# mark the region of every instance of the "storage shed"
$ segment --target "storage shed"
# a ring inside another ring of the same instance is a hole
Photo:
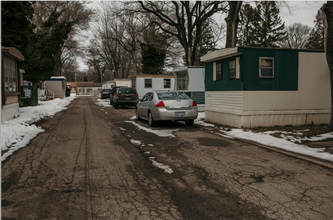
[[[66,88],[67,84],[66,79],[64,76],[52,76],[49,80],[45,80],[45,84],[46,92],[48,97],[54,95],[54,98],[58,98],[63,99],[66,97]]]
[[[330,84],[329,71],[324,51],[310,50],[286,49],[260,48],[234,47],[214,51],[201,57],[201,61],[205,63],[205,70],[206,74],[205,79],[205,98],[206,102],[205,111],[206,120],[217,123],[239,127],[278,126],[290,125],[319,124],[327,124],[329,120],[331,104],[330,101]]]
[[[19,116],[20,97],[22,77],[20,73],[20,61],[24,61],[24,57],[18,49],[11,47],[1,47],[1,122],[9,120]]]
[[[198,110],[200,111],[204,111],[205,105],[205,67],[197,66],[186,66],[182,67],[178,67],[173,70],[173,74],[175,78],[175,81],[174,90],[181,90],[183,91],[198,104]]]
[[[141,98],[148,92],[150,92],[154,90],[172,90],[174,87],[174,75],[160,74],[153,75],[146,74],[142,75],[133,75],[128,78],[132,78],[132,85],[136,90],[140,98]]]

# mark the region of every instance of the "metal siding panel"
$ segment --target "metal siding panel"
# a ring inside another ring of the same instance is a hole
[[[329,70],[326,59],[325,53],[321,53],[299,52],[299,81],[300,103],[300,109],[330,109],[330,88],[331,90]]]
[[[210,60],[220,57],[228,55],[228,54],[237,53],[238,49],[237,47],[232,47],[234,48],[226,48],[214,51],[205,55],[200,58],[201,62],[209,61]]]
[[[244,90],[298,90],[298,51],[286,50],[268,49],[248,48],[244,48],[243,57],[243,86]],[[259,57],[274,57],[274,78],[259,78]]]
[[[218,109],[218,108],[234,110],[242,110],[242,105],[243,100],[242,91],[206,91],[205,94],[205,108],[214,108]]]

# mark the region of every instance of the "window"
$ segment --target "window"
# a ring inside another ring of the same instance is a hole
[[[145,88],[152,88],[152,79],[145,79]]]
[[[171,88],[171,80],[169,79],[164,79],[164,88]]]
[[[8,92],[6,91],[12,92],[16,92],[17,90],[17,73],[16,62],[12,60],[8,59],[5,58],[4,61],[5,83],[5,91]]]
[[[187,72],[180,72],[182,73],[178,73],[177,76],[177,90],[187,90],[188,84],[188,76]]]
[[[259,77],[262,78],[274,78],[274,58],[262,57],[260,58],[259,59]]]
[[[87,92],[91,92],[93,90],[91,89],[87,89]]]
[[[236,60],[232,60],[230,61],[229,62],[229,78],[236,78]]]
[[[84,89],[79,89],[79,92],[84,92],[86,90]]]
[[[218,62],[220,63],[216,63],[216,80],[222,80],[222,62]]]
[[[157,93],[157,95],[159,100],[176,100],[174,99],[181,100],[187,100],[190,98],[183,92],[159,92],[161,93]]]

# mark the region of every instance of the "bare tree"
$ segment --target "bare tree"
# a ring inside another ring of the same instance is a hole
[[[323,5],[322,9],[325,15],[325,31],[324,38],[325,46],[324,46],[326,54],[326,57],[330,73],[331,94],[331,115],[329,125],[330,128],[333,129],[333,2],[331,1],[326,1],[328,2]]]
[[[231,47],[235,47],[237,42],[237,32],[239,20],[239,13],[242,3],[242,1],[228,1],[229,7],[228,11],[228,15],[226,19],[225,20],[227,25],[226,42],[226,48]]]
[[[62,66],[66,60],[62,57],[64,52],[72,50],[72,54],[80,55],[77,49],[79,44],[75,37],[79,30],[86,30],[89,26],[90,19],[93,14],[92,10],[86,8],[86,3],[78,1],[37,1],[34,5],[35,14],[32,21],[36,24],[37,31],[42,25],[50,16],[53,13],[60,13],[59,22],[63,22],[64,21],[72,23],[72,28],[70,33],[69,38],[61,48],[60,48],[55,56],[55,64],[56,62],[55,71],[55,75],[60,75],[62,71]]]
[[[193,65],[197,54],[198,45],[201,39],[201,30],[203,22],[205,21],[214,14],[218,12],[227,12],[227,5],[225,2],[217,1],[174,1],[170,2],[148,1],[138,1],[143,11],[137,11],[140,12],[153,14],[155,18],[152,22],[157,25],[166,33],[177,38],[183,48],[185,53],[186,65]]]
[[[287,37],[286,41],[281,42],[280,45],[281,47],[286,48],[301,49],[305,49],[309,39],[309,35],[311,31],[311,29],[309,26],[301,24],[302,23],[295,23],[291,25],[287,27],[286,26]]]

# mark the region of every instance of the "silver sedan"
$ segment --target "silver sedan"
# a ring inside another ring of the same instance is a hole
[[[170,120],[179,121],[185,121],[186,125],[191,126],[194,124],[194,119],[196,119],[198,115],[198,108],[196,102],[189,98],[184,92],[178,91],[153,91],[145,94],[143,98],[139,100],[139,101],[136,107],[136,118],[139,119],[141,118],[147,120],[151,127],[156,126],[156,121],[166,121]]]

